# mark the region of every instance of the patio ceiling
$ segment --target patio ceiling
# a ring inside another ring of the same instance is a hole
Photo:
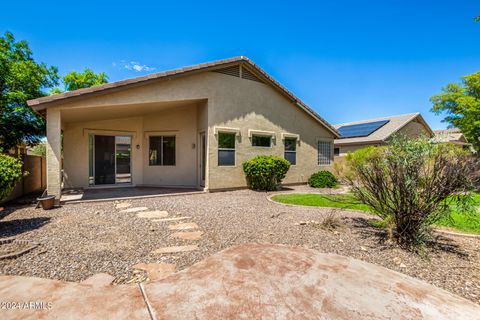
[[[206,100],[184,100],[180,101],[158,102],[154,103],[132,104],[105,106],[98,107],[100,106],[85,108],[70,108],[61,110],[62,122],[67,123],[71,123],[89,121],[93,121],[132,117],[154,113],[167,110],[178,107],[187,106],[194,106],[198,103],[205,101]]]

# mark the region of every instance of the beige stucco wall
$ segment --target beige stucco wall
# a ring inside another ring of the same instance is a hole
[[[337,149],[338,147],[340,152],[339,156],[344,157],[342,156],[346,156],[349,153],[351,153],[366,147],[369,146],[377,146],[380,144],[360,144],[358,145],[352,145],[340,146],[336,146]]]
[[[60,104],[56,107],[63,111],[65,187],[84,187],[88,185],[88,133],[106,134],[110,129],[114,135],[132,134],[133,183],[137,185],[172,185],[199,186],[199,174],[198,133],[203,130],[207,132],[208,141],[207,174],[206,188],[216,189],[242,187],[246,185],[241,163],[259,154],[275,154],[283,157],[284,148],[281,133],[299,134],[300,142],[297,146],[297,166],[292,166],[284,182],[289,183],[305,182],[312,173],[318,170],[331,168],[317,166],[317,143],[318,139],[332,142],[333,155],[333,134],[289,100],[269,85],[212,72],[204,72],[197,74],[176,78]],[[173,167],[157,167],[153,168],[148,166],[148,135],[152,132],[162,133],[166,132],[177,131],[177,165]],[[217,162],[218,143],[214,127],[228,127],[241,128],[236,147],[236,167],[218,167]],[[275,132],[275,143],[271,149],[252,147],[248,135],[248,129]],[[164,106],[172,102],[171,108],[152,113],[156,104]],[[136,149],[137,143],[141,149]],[[90,120],[80,121],[84,118]]]
[[[333,135],[316,121],[270,86],[256,82],[220,74],[212,74],[212,82],[217,86],[223,84],[223,88],[213,100],[209,100],[209,180],[209,188],[213,190],[225,188],[244,187],[246,183],[242,167],[243,162],[257,155],[264,154],[275,155],[283,157],[284,149],[282,133],[298,134],[301,139],[297,145],[297,165],[291,167],[283,183],[294,183],[305,182],[312,173],[322,169],[329,169],[329,166],[317,166],[317,143],[319,139],[331,142],[333,155]],[[218,166],[218,142],[214,127],[225,128],[240,128],[240,135],[236,140],[236,164],[232,167]],[[275,142],[271,148],[252,147],[248,132],[250,130],[269,131],[275,134]]]
[[[399,133],[406,135],[413,138],[419,137],[422,136],[429,137],[432,135],[427,130],[423,124],[416,119],[408,123],[403,128],[399,130]]]

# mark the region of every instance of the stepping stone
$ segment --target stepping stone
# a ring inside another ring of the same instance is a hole
[[[200,240],[203,234],[203,232],[201,231],[195,231],[193,232],[177,232],[172,234],[171,237],[176,238],[178,238],[184,240]]]
[[[178,221],[191,219],[191,217],[186,216],[184,217],[176,217],[161,219],[157,219],[151,221],[155,222],[163,222]]]
[[[115,205],[116,209],[125,209],[131,207],[132,205],[131,203],[123,202],[124,203],[119,203]]]
[[[101,287],[111,285],[115,278],[115,277],[112,276],[106,273],[97,273],[99,274],[95,274],[80,282],[81,284],[85,284],[97,287]]]
[[[198,246],[196,245],[189,245],[185,246],[179,246],[165,247],[154,250],[153,253],[157,253],[161,254],[168,253],[173,253],[184,252],[193,251],[198,249]]]
[[[147,211],[141,212],[137,214],[137,217],[141,218],[156,219],[160,218],[164,218],[168,216],[168,212],[166,211],[160,211],[156,210],[154,211]]]
[[[167,227],[171,230],[184,230],[197,229],[199,228],[197,224],[192,222],[188,223],[181,223],[174,225],[170,225]]]
[[[150,280],[150,281],[154,281],[163,279],[174,273],[176,269],[176,265],[174,264],[158,263],[140,263],[133,266],[134,269],[138,269],[146,271],[147,275]]]
[[[122,213],[130,213],[142,211],[148,210],[148,208],[146,207],[134,207],[132,208],[131,208],[120,211]]]

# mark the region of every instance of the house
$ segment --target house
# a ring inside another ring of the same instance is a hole
[[[430,138],[434,136],[433,131],[425,121],[419,112],[410,114],[405,114],[373,119],[345,123],[333,125],[339,132],[341,137],[334,140],[334,156],[345,156],[347,153],[355,151],[368,146],[378,146],[385,145],[388,140],[396,133],[414,137],[424,136]]]
[[[434,132],[435,136],[431,140],[437,143],[450,143],[456,145],[465,149],[469,150],[471,149],[471,145],[468,141],[464,135],[460,130],[461,129],[453,128],[454,129],[434,130]]]
[[[29,106],[47,118],[47,193],[59,196],[62,188],[87,188],[133,186],[157,186],[194,187],[207,190],[217,190],[246,187],[246,182],[242,167],[243,162],[257,155],[266,154],[284,157],[293,164],[284,180],[286,184],[303,183],[316,171],[330,168],[333,160],[333,141],[340,136],[333,127],[298,98],[245,56],[191,66],[36,99],[28,101]]]

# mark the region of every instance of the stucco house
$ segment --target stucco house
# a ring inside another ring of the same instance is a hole
[[[413,113],[358,121],[333,125],[342,136],[334,140],[334,155],[337,157],[342,157],[349,153],[368,146],[378,146],[385,145],[388,140],[396,133],[405,135],[411,137],[415,137],[424,136],[431,139],[434,135],[432,130],[423,118],[420,113]]]
[[[62,188],[90,188],[132,186],[159,186],[192,187],[208,190],[230,189],[247,186],[241,163],[259,154],[269,154],[284,157],[293,163],[283,183],[304,183],[312,173],[322,169],[329,169],[333,160],[333,141],[340,136],[332,126],[293,94],[245,56],[191,66],[45,97],[28,101],[29,106],[46,117],[47,125],[47,189],[49,194],[60,196]]]

